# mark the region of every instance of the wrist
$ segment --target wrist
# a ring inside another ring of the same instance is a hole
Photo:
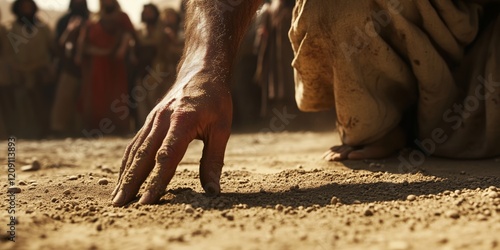
[[[190,81],[189,80],[185,81],[184,79],[190,79],[196,76],[206,78],[221,84],[230,82],[228,80],[230,76],[230,71],[232,63],[232,57],[225,51],[215,49],[203,48],[199,47],[195,49],[187,49],[185,54],[179,64],[177,79],[178,84],[184,84]]]

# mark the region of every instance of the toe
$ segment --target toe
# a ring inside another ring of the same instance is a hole
[[[342,145],[340,146],[335,146],[325,153],[322,158],[325,160],[330,161],[340,161],[348,159],[348,154],[354,150],[353,147],[351,147],[346,145]]]

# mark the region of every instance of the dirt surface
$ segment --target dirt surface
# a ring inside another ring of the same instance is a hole
[[[16,184],[22,191],[16,195],[16,243],[6,240],[9,220],[7,209],[9,205],[5,192],[0,205],[1,235],[0,249],[315,249],[319,250],[334,249],[500,249],[500,161],[496,159],[477,161],[459,161],[431,158],[415,169],[401,168],[396,157],[381,161],[348,161],[340,163],[323,162],[320,158],[325,149],[339,142],[335,133],[308,133],[295,132],[268,135],[254,134],[232,135],[228,148],[222,182],[223,195],[213,198],[204,196],[198,177],[198,163],[202,146],[200,142],[192,143],[171,184],[159,204],[143,206],[132,204],[123,208],[115,208],[110,205],[110,194],[116,183],[122,153],[129,139],[109,138],[98,140],[71,139],[44,141],[18,141],[16,156]],[[2,187],[7,191],[6,141],[1,141]],[[42,169],[23,172],[21,168],[37,159]]]

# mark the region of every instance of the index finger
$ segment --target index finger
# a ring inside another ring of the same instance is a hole
[[[144,204],[149,204],[156,203],[164,193],[164,191],[174,175],[177,167],[184,155],[190,142],[196,138],[196,132],[195,125],[191,126],[185,126],[180,127],[177,121],[170,129],[156,156],[156,163],[151,175],[150,181],[147,185],[145,193],[142,196],[139,203]]]

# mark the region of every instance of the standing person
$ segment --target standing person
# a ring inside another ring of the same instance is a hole
[[[16,108],[14,116],[9,119],[15,119],[16,124],[13,132],[17,137],[32,138],[40,138],[48,133],[48,121],[50,106],[49,98],[44,94],[53,82],[55,73],[52,63],[54,51],[52,34],[48,26],[37,17],[38,8],[36,4],[33,0],[16,0],[12,6],[12,11],[16,19],[12,24],[8,33],[8,37],[10,44],[7,49],[8,61],[12,70],[12,82],[15,88],[13,93]]]
[[[160,22],[160,13],[158,7],[153,4],[145,4],[141,15],[141,19],[144,25],[138,32],[137,57],[138,61],[138,65],[137,69],[139,70],[136,81],[136,87],[144,90],[147,92],[145,96],[137,96],[135,101],[137,102],[137,119],[139,127],[141,127],[149,113],[159,100],[165,93],[169,86],[166,82],[174,75],[173,72],[169,72],[169,79],[164,79],[160,77],[155,77],[151,76],[152,71],[157,72],[163,76],[168,70],[169,53],[171,44],[170,35]]]
[[[88,79],[85,79],[83,90],[83,108],[85,125],[86,129],[92,130],[97,129],[102,134],[125,134],[130,132],[130,116],[128,99],[128,86],[125,59],[129,46],[129,44],[134,36],[134,28],[128,16],[121,9],[119,3],[115,0],[101,0],[98,21],[89,25],[88,30],[85,30],[85,34],[82,38],[84,42],[83,50],[88,59],[85,67],[88,72]]]
[[[80,66],[76,62],[76,53],[77,43],[82,26],[86,24],[90,14],[86,0],[71,0],[68,13],[63,16],[57,23],[56,30],[56,44],[58,55],[60,62],[60,73],[56,93],[55,100],[52,108],[50,128],[52,133],[57,136],[65,136],[75,134],[77,125],[76,122],[77,104],[78,98],[82,84],[82,74]]]
[[[5,139],[10,131],[9,126],[9,117],[13,117],[9,113],[12,109],[11,91],[10,87],[11,83],[9,79],[9,70],[7,69],[6,56],[6,50],[9,42],[7,38],[8,32],[5,26],[0,23],[0,84],[0,139]],[[1,10],[0,12],[0,22],[1,20]]]
[[[174,41],[179,39],[179,35],[181,22],[181,17],[180,15],[175,9],[171,8],[167,8],[163,10],[162,22],[165,27],[165,31],[169,36],[170,39]]]
[[[265,116],[272,105],[271,100],[276,104],[280,103],[288,106],[296,107],[294,99],[294,80],[293,69],[291,66],[294,56],[292,48],[288,38],[288,32],[291,26],[292,14],[293,8],[295,4],[295,0],[274,0],[269,4],[265,4],[262,9],[260,26],[258,30],[257,44],[259,53],[258,58],[256,77],[257,82],[262,88],[261,111],[261,116]]]
[[[168,53],[169,55],[167,63],[168,72],[172,72],[172,81],[175,80],[175,75],[176,69],[181,57],[185,39],[183,30],[182,26],[182,22],[181,13],[172,8],[167,8],[163,10],[162,23],[167,34],[168,42]]]

